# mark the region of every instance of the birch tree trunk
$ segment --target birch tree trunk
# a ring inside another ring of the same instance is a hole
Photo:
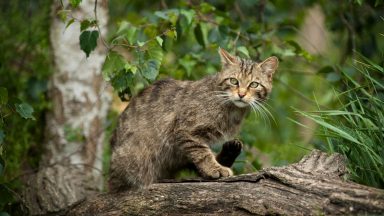
[[[29,178],[23,193],[24,202],[32,215],[58,212],[82,200],[89,195],[100,191],[103,185],[102,164],[102,156],[104,133],[104,122],[111,98],[101,75],[101,68],[105,59],[106,49],[99,40],[98,47],[87,57],[80,49],[79,41],[80,31],[80,25],[77,21],[66,29],[65,24],[56,15],[60,7],[60,1],[54,1],[53,10],[53,20],[51,25],[50,36],[54,58],[55,70],[50,82],[50,91],[49,96],[52,101],[52,110],[47,114],[46,127],[45,147],[38,172]],[[77,19],[94,18],[95,0],[83,0],[77,9],[72,13]],[[108,5],[106,0],[99,0],[97,4],[97,14],[102,37],[106,36],[106,26],[108,18]],[[69,1],[63,1],[66,6]]]

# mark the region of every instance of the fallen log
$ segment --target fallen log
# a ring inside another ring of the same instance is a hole
[[[67,215],[106,215],[110,216],[119,215],[255,215],[286,215],[361,214],[384,214],[384,190],[369,187],[345,180],[346,169],[343,157],[338,154],[328,155],[315,149],[311,154],[303,158],[300,162],[283,167],[275,167],[264,169],[260,172],[224,178],[214,181],[201,180],[175,181],[157,183],[144,190],[132,191],[124,191],[117,193],[105,193],[88,199],[72,208]]]

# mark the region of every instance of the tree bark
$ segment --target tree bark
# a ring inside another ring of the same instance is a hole
[[[58,212],[82,200],[87,196],[101,190],[103,185],[102,164],[102,156],[104,133],[103,127],[111,96],[106,89],[106,84],[103,80],[101,74],[102,65],[105,59],[106,49],[99,40],[98,46],[87,59],[79,44],[80,23],[76,22],[66,28],[66,24],[59,19],[57,12],[61,9],[60,2],[55,0],[52,8],[53,19],[50,31],[50,38],[53,50],[55,70],[50,82],[50,89],[49,96],[52,101],[52,110],[47,114],[46,127],[45,147],[40,164],[39,172],[29,177],[23,192],[23,200],[32,215]],[[94,18],[95,0],[83,0],[77,9],[73,11],[73,16],[79,19]],[[97,6],[97,13],[102,37],[106,36],[106,26],[108,18],[107,13],[108,5],[106,0],[99,0]],[[64,5],[68,8],[68,1],[63,1]]]
[[[104,193],[80,203],[66,214],[71,215],[106,215],[110,216],[123,215],[259,215],[295,215],[376,214],[384,214],[384,190],[368,187],[344,180],[346,170],[343,157],[337,154],[330,155],[314,150],[310,155],[305,157],[298,163],[283,167],[268,168],[256,173],[243,175],[220,179],[216,181],[208,181],[198,180],[166,182],[151,185],[148,189],[136,191],[123,191],[119,193]]]

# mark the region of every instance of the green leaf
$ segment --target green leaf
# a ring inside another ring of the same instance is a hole
[[[141,69],[141,72],[143,76],[147,79],[151,81],[154,81],[156,78],[159,72],[159,68],[160,66],[157,60],[153,59],[149,59],[144,65]]]
[[[295,56],[296,55],[294,51],[291,49],[283,49],[281,53],[282,56],[284,57],[288,57]]]
[[[136,37],[137,28],[133,26],[131,26],[126,32],[125,37],[130,44],[133,44]]]
[[[6,212],[0,212],[0,216],[11,216]]]
[[[141,47],[146,44],[145,43],[145,42],[137,41],[137,45],[140,47]]]
[[[96,48],[97,44],[97,40],[99,36],[99,32],[97,31],[83,31],[80,36],[80,47],[85,53],[87,58],[88,57],[89,57],[90,52],[94,50]]]
[[[75,19],[73,18],[69,20],[65,27],[66,30],[70,25],[74,23]]]
[[[362,143],[350,134],[341,128],[338,128],[338,127],[328,123],[322,119],[311,115],[301,111],[296,111],[298,112],[302,115],[312,120],[325,128],[326,128],[336,133],[341,137],[345,139],[360,145],[364,145]]]
[[[156,16],[165,20],[169,20],[169,18],[166,12],[162,11],[157,11],[153,14]]]
[[[215,28],[210,29],[208,35],[208,39],[209,43],[213,43],[216,44],[220,43],[221,39],[222,40],[218,27],[213,27]]]
[[[0,105],[6,105],[8,101],[8,92],[6,88],[2,87],[0,87]]]
[[[110,81],[118,72],[119,71],[123,69],[127,63],[123,56],[114,51],[110,51],[106,58],[102,69],[102,73],[103,77],[106,81]]]
[[[306,60],[311,61],[313,60],[313,56],[309,54],[306,50],[302,49],[302,47],[296,42],[292,40],[287,40],[286,42],[290,45],[295,48],[295,51],[296,55],[304,57]]]
[[[20,116],[26,119],[30,119],[35,120],[35,119],[32,114],[33,114],[34,110],[33,107],[28,104],[24,102],[20,104],[15,104],[16,112],[18,112]]]
[[[176,29],[172,29],[174,30],[169,31],[166,33],[167,37],[169,37],[175,40],[177,39],[177,33]]]
[[[126,73],[124,70],[120,71],[119,72],[116,76],[111,79],[111,84],[116,91],[121,92],[125,92],[131,95],[130,87],[133,87],[134,83],[133,84],[134,75],[131,73]]]
[[[358,53],[360,57],[364,60],[372,67],[379,71],[379,72],[384,73],[384,69],[383,67],[378,65],[379,64],[376,64],[368,58],[359,53]]]
[[[248,49],[246,48],[247,47],[241,46],[237,48],[237,51],[249,58],[250,58]]]
[[[204,13],[209,13],[215,11],[216,8],[210,4],[205,2],[204,2],[200,4],[199,7],[200,11]]]
[[[57,13],[61,20],[64,22],[66,21],[68,14],[70,11],[71,10],[59,10]]]
[[[291,40],[287,40],[286,42],[290,45],[292,46],[297,50],[302,50],[301,46],[295,41]]]
[[[4,141],[5,136],[4,131],[0,129],[0,144],[1,146]],[[1,156],[1,151],[0,154]]]
[[[157,11],[153,14],[156,16],[162,19],[166,20],[170,22],[174,25],[176,24],[179,14],[179,11],[174,9],[168,9],[170,10],[162,11]]]
[[[133,74],[136,74],[137,70],[138,69],[136,65],[132,65],[127,62],[128,63],[125,63],[124,67],[125,71],[130,72]]]
[[[86,19],[87,20],[82,20],[80,24],[80,30],[81,32],[87,29],[91,24],[90,20]]]
[[[194,31],[195,37],[198,43],[205,48],[206,47],[206,43],[207,39],[206,40],[207,35],[206,26],[202,24],[198,23],[194,29]]]
[[[191,25],[195,16],[196,15],[194,10],[186,10],[182,9],[181,11],[180,9],[180,14],[182,14],[186,18],[188,23],[186,24]]]
[[[80,24],[80,30],[81,32],[87,29],[92,26],[96,26],[97,22],[96,20],[91,20],[85,19],[87,20],[82,20]]]
[[[182,57],[184,58],[178,59],[178,63],[186,70],[188,78],[191,74],[192,70],[197,63],[193,58],[192,60],[190,55],[185,55],[187,56]]]
[[[152,41],[153,42],[148,43],[148,48],[147,53],[150,59],[152,59],[156,60],[158,65],[160,65],[162,61],[163,57],[163,52],[161,47],[156,43]]]
[[[130,23],[126,21],[124,21],[120,23],[118,30],[116,33],[117,36],[118,34],[118,37],[122,37],[126,39],[130,44],[132,44],[134,43],[136,38],[137,28]]]
[[[83,1],[81,0],[70,0],[70,4],[73,5],[71,6],[75,8],[79,6],[79,4]]]
[[[159,35],[158,37],[157,35],[156,40],[160,47],[161,45],[162,47],[163,41],[163,40]]]

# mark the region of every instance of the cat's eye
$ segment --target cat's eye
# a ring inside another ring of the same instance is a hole
[[[259,84],[258,82],[254,82],[250,83],[249,87],[252,88],[256,88],[260,85]]]
[[[230,78],[230,80],[229,80],[231,84],[236,85],[238,85],[239,81],[238,80],[234,78]]]

